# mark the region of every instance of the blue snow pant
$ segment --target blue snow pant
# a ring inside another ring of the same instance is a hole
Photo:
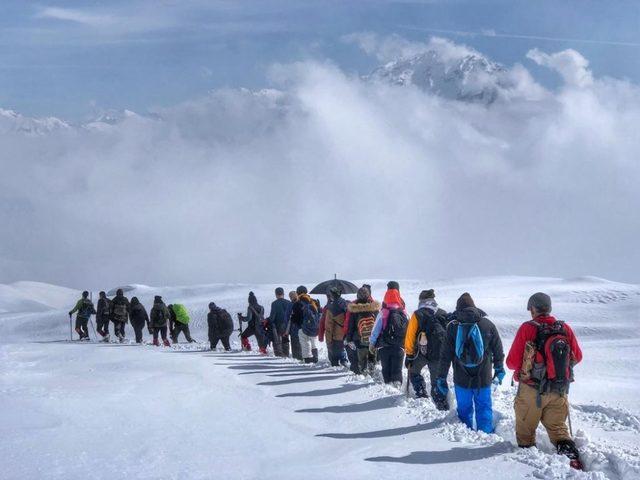
[[[491,386],[477,389],[463,388],[455,384],[455,392],[457,404],[457,413],[460,420],[471,429],[473,429],[474,406],[475,408],[475,417],[477,429],[487,433],[493,433],[494,429],[493,424],[493,418],[491,392]]]

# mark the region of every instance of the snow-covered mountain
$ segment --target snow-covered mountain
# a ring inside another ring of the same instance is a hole
[[[459,55],[449,55],[436,49],[432,49],[406,58],[397,59],[377,68],[369,75],[365,77],[367,80],[383,82],[395,85],[414,85],[421,89],[449,99],[490,104],[496,100],[502,91],[513,88],[513,82],[509,79],[508,71],[505,67],[490,60],[478,53],[469,52]]]
[[[38,118],[25,116],[14,111],[0,108],[0,133],[18,133],[32,135],[41,135],[49,133],[53,131],[66,130],[72,128],[67,122],[55,117],[42,117]]]

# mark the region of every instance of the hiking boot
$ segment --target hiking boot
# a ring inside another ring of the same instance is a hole
[[[318,350],[317,348],[313,348],[312,351],[312,362],[314,363],[318,363],[319,360],[318,355]]]
[[[560,440],[556,446],[558,454],[563,455],[569,458],[571,467],[578,470],[583,470],[584,467],[579,457],[579,452],[576,447],[574,442],[571,440]]]
[[[159,340],[160,339],[155,338],[152,343],[154,346],[158,346],[160,345]]]
[[[303,360],[305,364],[307,364],[314,363],[314,362],[313,358],[304,358],[304,360]]]
[[[242,350],[246,351],[250,351],[252,350],[251,345],[248,339],[249,338],[241,338]]]
[[[101,341],[102,342],[108,343],[110,340],[110,335],[108,334],[106,335],[105,335]]]
[[[168,339],[163,339],[163,345],[166,347],[172,346],[171,345]]]
[[[268,353],[266,347],[260,347],[259,349],[259,353],[262,355],[267,355]]]
[[[424,390],[420,390],[415,392],[415,397],[418,398],[429,398],[429,394],[425,391]]]

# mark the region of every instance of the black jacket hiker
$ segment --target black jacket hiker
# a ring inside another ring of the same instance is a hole
[[[234,329],[232,317],[225,309],[220,308],[212,302],[209,305],[210,310],[207,316],[208,330],[208,336],[210,343],[211,350],[215,350],[219,341],[222,342],[225,351],[230,351],[230,345],[229,338]]]
[[[134,329],[135,333],[136,343],[142,343],[143,339],[143,330],[145,326],[149,324],[149,318],[146,310],[144,306],[139,301],[137,297],[133,297],[131,301],[130,308],[130,316],[131,324]]]

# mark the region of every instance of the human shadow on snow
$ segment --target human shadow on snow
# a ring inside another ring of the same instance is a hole
[[[399,399],[403,397],[402,395],[395,395],[376,399],[363,403],[351,404],[318,408],[309,408],[297,410],[295,412],[304,413],[355,413],[372,411],[395,407],[397,404]]]
[[[272,373],[266,376],[273,377],[296,376],[306,375],[307,368],[302,370],[298,370],[299,373]],[[349,374],[345,372],[338,372],[329,370],[325,371],[317,371],[322,369],[318,368],[313,374],[322,374],[346,376]],[[264,373],[270,373],[269,371]]]
[[[395,436],[400,436],[412,433],[421,432],[436,428],[442,424],[443,420],[435,420],[435,421],[404,427],[400,427],[375,431],[354,433],[335,433],[317,434],[316,437],[322,437],[338,439],[364,439],[381,438]]]
[[[243,371],[237,374],[240,375],[266,374],[274,373],[283,372],[298,372],[315,373],[319,373],[323,368],[308,368],[302,367],[304,368],[293,368],[289,369],[285,368],[278,369],[260,370],[255,370]],[[288,375],[284,373],[278,376],[291,376],[291,374]]]
[[[269,386],[287,385],[291,384],[304,383],[322,381],[340,379],[344,377],[344,375],[325,375],[317,376],[306,376],[298,378],[283,380],[261,382],[256,385]]]
[[[491,445],[475,448],[467,448],[455,447],[449,450],[439,451],[415,451],[403,457],[380,456],[376,457],[365,458],[366,461],[377,462],[386,462],[412,464],[420,464],[425,465],[434,464],[455,463],[480,460],[497,456],[513,451],[513,446],[508,442],[502,442]]]
[[[338,394],[351,392],[360,389],[365,388],[369,386],[369,384],[361,384],[352,383],[348,384],[344,384],[339,387],[330,388],[326,389],[318,389],[309,391],[301,392],[293,392],[276,395],[276,397],[286,398],[287,397],[313,397],[326,396]]]
[[[216,363],[216,365],[226,366],[228,368],[232,370],[263,370],[286,369],[294,368],[301,369],[306,369],[306,367],[301,367],[290,364],[251,364],[247,363],[237,364],[230,364]]]

